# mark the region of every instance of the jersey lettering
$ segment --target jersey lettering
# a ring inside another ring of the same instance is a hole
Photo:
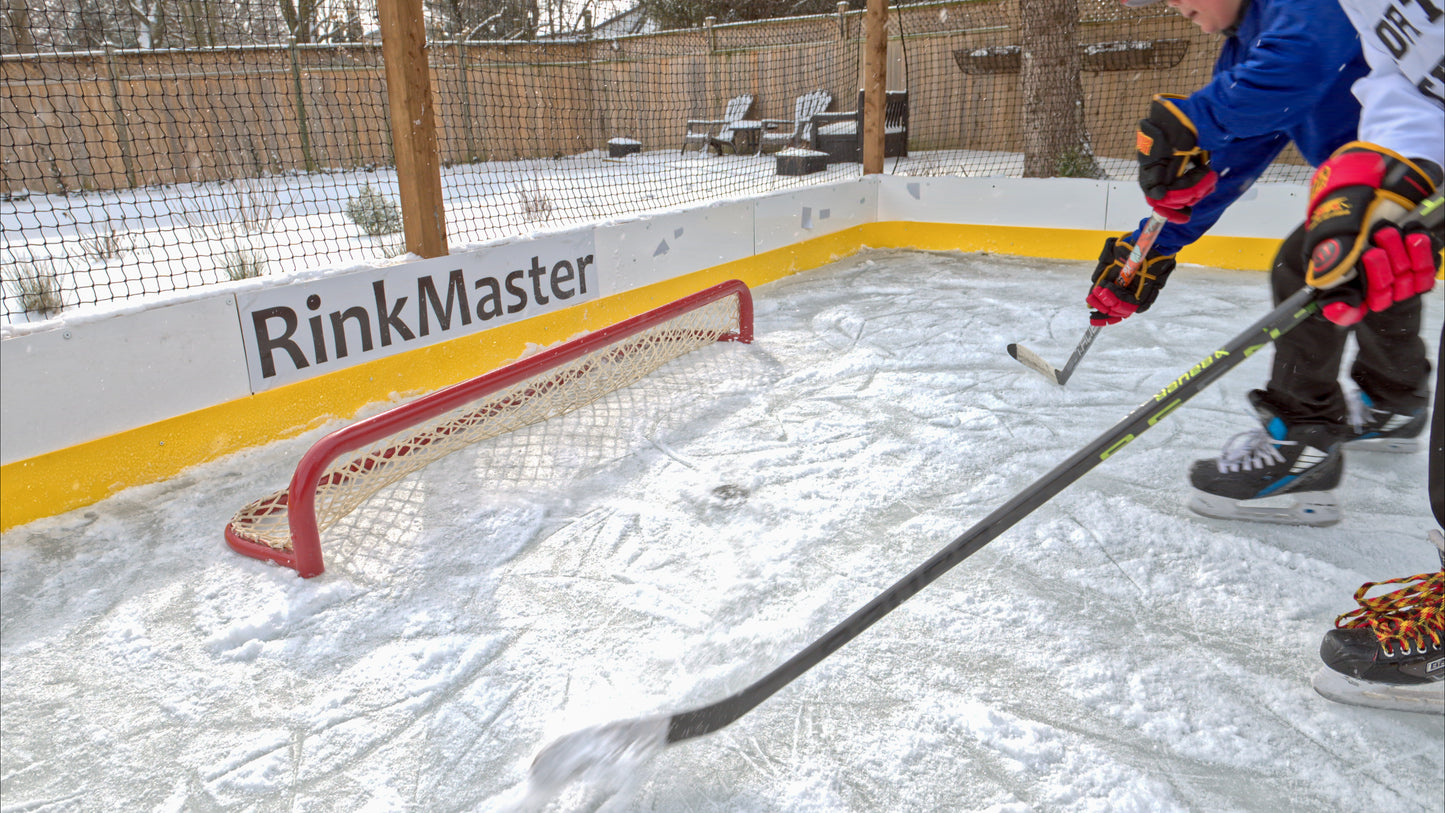
[[[1408,53],[1410,46],[1421,32],[1407,19],[1399,8],[1389,7],[1376,27],[1375,31],[1380,40],[1397,60]]]
[[[1427,0],[1402,0],[1402,5],[1407,5],[1412,3],[1421,8],[1425,12],[1428,22],[1432,23],[1438,20],[1442,14],[1442,10]]]
[[[1379,47],[1391,55],[1399,70],[1422,94],[1440,106],[1445,107],[1445,55],[1441,55],[1439,28],[1445,13],[1439,4],[1442,0],[1378,0],[1372,3],[1378,15],[1374,19],[1373,32]]]
[[[1445,108],[1445,57],[1442,57],[1430,74],[1420,80],[1417,84],[1417,89],[1424,95],[1432,99],[1441,106]]]

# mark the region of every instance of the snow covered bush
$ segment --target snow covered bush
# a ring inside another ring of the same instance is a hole
[[[258,277],[264,273],[267,261],[263,252],[257,250],[240,248],[235,248],[227,252],[225,259],[225,268],[228,279],[233,281]]]
[[[64,308],[59,277],[56,271],[47,264],[39,268],[27,262],[19,262],[11,269],[7,269],[4,275],[4,284],[19,301],[22,312],[44,318],[60,313]]]
[[[129,247],[125,240],[120,236],[114,228],[109,228],[104,231],[98,231],[91,235],[81,239],[81,246],[86,255],[96,260],[103,262],[120,257]]]
[[[369,184],[365,184],[359,192],[348,200],[345,211],[348,217],[369,236],[377,236],[395,233],[402,229],[402,222],[400,210],[396,203],[371,188]]]

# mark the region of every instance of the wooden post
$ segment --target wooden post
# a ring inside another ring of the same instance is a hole
[[[422,0],[377,0],[391,127],[407,250],[422,257],[438,257],[448,253],[429,65],[427,60]]]
[[[886,78],[886,40],[887,0],[867,0],[865,19],[864,89],[863,160],[863,174],[874,174],[883,172],[884,152],[884,121]]]

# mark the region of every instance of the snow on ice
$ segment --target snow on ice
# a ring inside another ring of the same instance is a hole
[[[1104,331],[1066,388],[1056,387],[1003,352],[1016,341],[1061,364],[1084,328],[1088,264],[947,253],[869,251],[757,289],[757,342],[710,346],[612,397],[618,418],[600,427],[570,415],[551,426],[551,450],[504,439],[455,455],[387,491],[324,538],[328,571],[314,580],[230,552],[220,532],[234,510],[285,482],[297,458],[325,429],[199,466],[167,482],[130,489],[96,505],[9,531],[0,542],[5,810],[500,811],[504,810],[753,811],[1440,811],[1445,791],[1445,719],[1333,705],[1310,690],[1319,640],[1362,582],[1434,570],[1424,455],[1350,454],[1341,494],[1344,522],[1326,529],[1209,520],[1185,510],[1185,466],[1251,426],[1244,394],[1265,380],[1268,352],[1255,357],[796,681],[721,732],[664,748],[625,773],[548,796],[527,792],[528,767],[546,743],[583,727],[687,709],[725,697],[767,674],[1270,308],[1263,274],[1183,267],[1153,310]],[[537,455],[537,477],[518,482],[496,474],[517,454]],[[1442,298],[1427,307],[1426,335],[1440,335]]]

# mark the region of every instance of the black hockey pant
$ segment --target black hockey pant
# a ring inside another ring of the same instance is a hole
[[[1329,423],[1345,430],[1347,412],[1344,395],[1338,381],[1344,352],[1349,336],[1354,335],[1358,349],[1349,375],[1376,407],[1396,412],[1408,412],[1426,405],[1429,396],[1428,385],[1431,370],[1421,335],[1422,296],[1398,303],[1384,312],[1370,314],[1352,328],[1339,327],[1317,313],[1276,341],[1271,375],[1263,400],[1289,423]],[[1302,224],[1285,240],[1274,260],[1271,272],[1272,295],[1277,305],[1305,285],[1304,228]]]

